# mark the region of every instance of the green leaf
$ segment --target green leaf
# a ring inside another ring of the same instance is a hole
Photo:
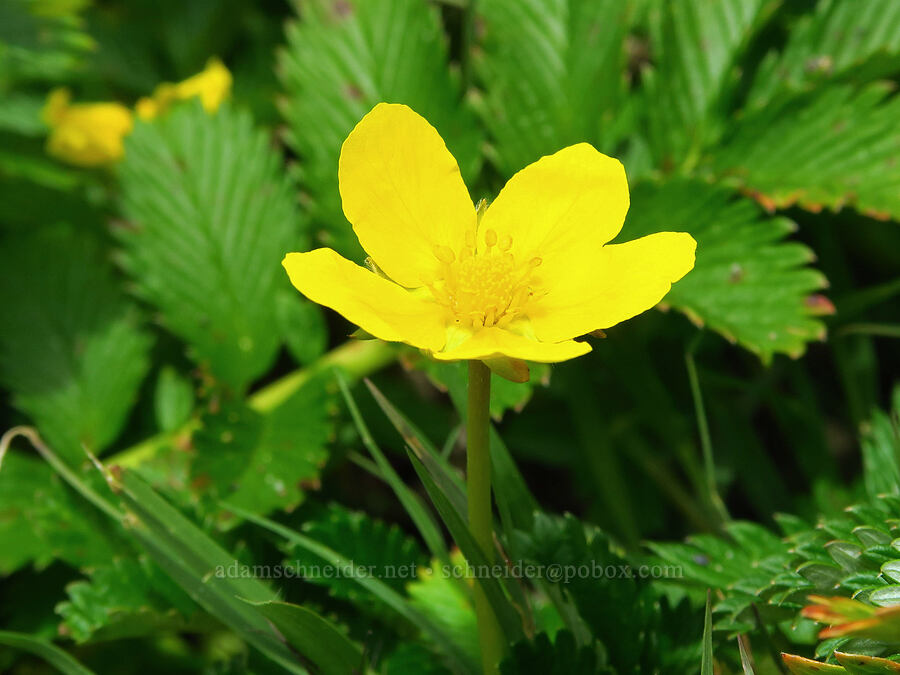
[[[545,633],[538,634],[533,641],[523,641],[513,646],[510,654],[500,665],[501,675],[601,675],[608,674],[612,675],[615,671],[599,663],[597,650],[589,645],[578,647],[573,636],[570,632],[563,630],[557,632],[553,640]]]
[[[406,588],[411,605],[444,629],[461,648],[476,662],[480,659],[477,624],[472,595],[463,574],[455,575],[465,569],[465,557],[457,550],[451,556],[447,562],[433,561],[431,566],[423,570]]]
[[[787,44],[780,53],[773,50],[765,57],[756,75],[749,96],[748,108],[757,108],[773,101],[776,97],[799,91],[810,90],[828,81],[853,79],[857,83],[895,72],[900,64],[900,7],[891,0],[873,0],[863,3],[849,3],[836,0],[820,0],[812,13],[804,14],[790,27]]]
[[[226,499],[231,504],[262,514],[278,509],[291,509],[303,500],[306,490],[318,488],[320,472],[328,457],[328,445],[333,433],[334,400],[328,374],[319,374],[308,380],[275,408],[265,413],[258,412],[242,402],[225,402],[202,418],[202,428],[192,437],[195,453],[191,473],[202,494],[214,500]],[[237,525],[232,518],[221,523],[226,526]]]
[[[174,431],[186,423],[193,409],[194,403],[194,387],[190,379],[182,376],[171,366],[165,366],[161,370],[157,379],[154,395],[154,410],[157,425],[161,431],[168,432]]]
[[[236,513],[250,522],[272,532],[291,544],[302,548],[317,556],[360,586],[370,592],[385,604],[420,630],[435,643],[447,659],[453,670],[457,672],[468,672],[474,670],[474,665],[468,657],[442,628],[412,606],[403,596],[379,579],[359,572],[350,560],[329,548],[302,534],[273,521],[235,507]]]
[[[122,213],[128,222],[115,230],[124,247],[120,262],[134,279],[139,296],[159,308],[164,325],[187,342],[194,360],[210,369],[213,375],[238,390],[270,367],[281,341],[275,326],[277,290],[290,288],[280,262],[286,252],[305,248],[291,183],[285,178],[281,156],[266,133],[254,127],[249,115],[225,105],[209,116],[196,101],[182,105],[153,123],[139,123],[127,140],[125,158],[120,167]]]
[[[311,211],[313,220],[329,228],[322,236],[323,242],[354,258],[361,258],[361,250],[343,216],[337,182],[338,157],[342,143],[357,122],[378,102],[404,103],[426,118],[441,134],[460,166],[463,175],[469,182],[477,176],[481,161],[481,132],[467,106],[460,102],[460,88],[448,69],[446,41],[436,6],[419,0],[384,0],[379,2],[315,0],[303,3],[301,18],[287,27],[287,45],[279,53],[278,72],[287,95],[281,109],[290,127],[287,141],[302,158],[302,181],[312,197]]]
[[[448,675],[449,671],[440,664],[435,662],[434,655],[423,646],[412,642],[403,642],[389,655],[382,662],[384,675]]]
[[[90,580],[71,583],[65,588],[69,599],[57,605],[56,610],[65,620],[60,630],[78,642],[118,639],[149,635],[157,631],[185,631],[188,627],[188,618],[196,612],[196,606],[174,582],[144,556],[123,558],[117,557],[90,570]]]
[[[494,141],[490,154],[501,172],[507,177],[534,161],[569,145],[584,141],[606,149],[615,139],[623,118],[617,114],[625,98],[625,3],[614,0],[485,0],[476,4],[482,38],[477,58],[477,70],[486,90],[478,110]]]
[[[863,476],[867,493],[873,498],[881,494],[900,493],[900,387],[895,387],[893,394],[893,409],[890,415],[879,410],[873,411],[871,420],[862,426],[860,437],[863,463]]]
[[[79,14],[87,3],[77,2],[62,3],[55,7],[48,7],[46,3],[33,2],[29,0],[7,0],[0,5],[0,72],[4,73],[0,86],[9,82],[26,81],[58,82],[73,76],[87,54],[95,45],[93,41],[83,30],[83,20]]]
[[[847,671],[842,667],[838,665],[827,664],[798,656],[786,654],[782,654],[783,661],[790,671],[792,675],[820,675],[823,673],[846,673]]]
[[[150,338],[141,328],[138,314],[121,292],[98,244],[89,233],[62,226],[43,228],[37,232],[4,238],[0,259],[0,383],[13,392],[13,404],[33,420],[47,440],[69,461],[82,461],[82,444],[99,453],[116,439],[137,396],[138,388],[149,367]]]
[[[82,665],[66,652],[45,639],[26,634],[4,631],[0,631],[0,644],[16,649],[29,652],[41,658],[65,675],[93,675],[93,672]]]
[[[828,208],[836,210],[848,204],[867,215],[880,219],[900,218],[900,165],[897,161],[900,137],[896,121],[900,112],[900,99],[892,95],[893,87],[882,82],[859,89],[849,86],[824,87],[806,94],[779,97],[764,108],[746,113],[725,137],[711,149],[707,169],[725,183],[737,186],[750,193],[769,209],[796,204],[813,212]]]
[[[306,521],[302,528],[303,534],[341,555],[367,574],[376,578],[399,593],[403,593],[406,584],[416,576],[416,570],[425,560],[416,541],[404,535],[400,528],[369,517],[365,513],[351,511],[337,504],[331,504],[321,516]],[[325,573],[317,574],[313,572],[321,563],[321,558],[301,547],[293,546],[285,552],[291,557],[284,565],[297,565],[308,572],[302,576],[307,582],[328,587],[333,596],[351,601],[358,606],[371,599],[371,594],[361,592],[357,584],[349,579]],[[382,608],[376,605],[375,612]]]
[[[60,559],[74,567],[102,564],[118,552],[120,543],[111,538],[103,527],[105,523],[92,507],[77,499],[45,462],[12,449],[4,458],[0,475],[0,542],[0,574],[7,575],[31,562],[38,568],[46,567],[55,559]]]
[[[826,284],[821,273],[805,266],[815,257],[803,244],[782,241],[796,227],[787,218],[768,218],[749,200],[736,199],[730,191],[697,181],[678,180],[659,184],[641,184],[633,191],[631,208],[619,239],[629,240],[660,230],[687,231],[698,241],[695,268],[674,285],[663,301],[688,315],[697,324],[707,326],[769,361],[778,352],[796,357],[802,354],[807,342],[824,338],[825,326],[815,315],[822,313],[812,294]]]
[[[313,362],[324,353],[328,338],[328,331],[321,308],[303,297],[293,289],[289,289],[276,296],[276,319],[282,338],[291,354],[300,365],[307,365]]]
[[[722,0],[715,2],[652,2],[648,16],[649,49],[653,64],[642,72],[640,93],[646,136],[656,164],[665,170],[680,164],[708,140],[716,137],[725,121],[724,111],[730,89],[740,81],[739,60],[753,35],[765,22],[777,4],[771,0]]]
[[[364,657],[361,649],[347,638],[333,623],[304,607],[284,602],[252,603],[274,625],[289,644],[307,659],[317,666],[324,675],[350,675],[361,672],[364,667]]]
[[[849,654],[836,651],[834,655],[837,660],[846,670],[851,675],[887,675],[900,672],[900,663],[892,660],[859,654]]]

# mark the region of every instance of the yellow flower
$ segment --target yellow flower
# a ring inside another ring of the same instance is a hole
[[[334,309],[378,339],[408,343],[441,360],[491,360],[503,357],[538,362],[557,362],[587,353],[592,347],[573,338],[617,324],[654,306],[693,267],[696,242],[687,233],[661,232],[622,244],[608,244],[620,231],[630,202],[624,166],[583,142],[543,158],[514,175],[487,210],[476,210],[455,162],[437,131],[407,106],[380,103],[360,121],[343,144],[339,162],[339,183],[344,211],[362,245],[384,276],[357,265],[326,248],[286,255],[283,263],[294,286],[311,300]]]
[[[113,102],[71,104],[69,90],[55,89],[49,96],[43,111],[43,120],[52,128],[47,143],[47,153],[69,163],[85,167],[97,167],[117,161],[123,154],[123,140],[133,127],[132,113],[126,106]]]
[[[164,83],[159,85],[152,96],[141,98],[136,105],[136,111],[142,119],[153,119],[170,106],[173,102],[199,98],[205,110],[210,113],[215,112],[228,95],[232,85],[232,77],[230,72],[219,59],[213,58],[208,61],[204,70],[177,84]]]

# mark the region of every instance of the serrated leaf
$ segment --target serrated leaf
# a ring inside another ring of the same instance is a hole
[[[723,110],[727,92],[739,79],[738,62],[751,38],[768,17],[776,4],[770,0],[721,0],[714,2],[651,2],[648,17],[650,57],[654,65],[644,70],[641,77],[642,87],[640,92],[647,138],[656,164],[665,170],[679,164],[706,141],[717,136],[725,121]]]
[[[709,327],[757,354],[766,362],[777,352],[799,357],[809,341],[823,338],[825,329],[816,306],[809,302],[810,295],[825,286],[824,276],[805,265],[814,258],[809,249],[798,243],[783,240],[796,227],[786,218],[768,218],[751,201],[738,199],[727,190],[696,181],[677,180],[660,184],[640,184],[633,192],[630,210],[620,238],[628,240],[660,230],[687,231],[698,241],[697,257],[694,269],[672,287],[663,302],[684,312],[695,322]]]
[[[501,173],[509,176],[541,157],[578,142],[587,141],[601,148],[608,147],[615,139],[622,118],[616,114],[625,99],[625,3],[613,0],[486,0],[477,4],[481,42],[477,60],[478,73],[485,86],[484,100],[479,103],[479,112],[494,141],[491,153]]]
[[[780,53],[773,51],[766,56],[759,68],[748,96],[748,107],[760,107],[773,100],[777,95],[811,89],[825,82],[854,76],[855,82],[892,73],[900,64],[900,7],[892,0],[870,0],[864,3],[849,3],[838,0],[822,0],[817,3],[813,12],[800,17],[790,29],[787,43]]]
[[[347,577],[374,595],[385,604],[418,628],[438,646],[454,670],[468,671],[474,669],[473,663],[461,649],[450,638],[443,629],[417,610],[400,594],[375,577],[352,573]],[[251,522],[282,537],[287,543],[300,547],[317,556],[337,570],[349,571],[353,570],[353,562],[331,549],[302,534],[275,522],[237,508],[236,513]]]
[[[101,564],[117,553],[117,543],[108,537],[94,508],[73,496],[45,462],[12,450],[4,457],[0,475],[0,542],[0,574],[8,574],[31,562],[40,569],[59,558],[74,567]]]
[[[239,391],[271,365],[281,340],[274,328],[276,316],[275,293],[289,284],[279,262],[287,251],[305,248],[291,183],[285,177],[280,153],[272,148],[267,133],[255,128],[248,114],[224,104],[215,115],[208,115],[197,101],[184,104],[151,123],[138,123],[126,142],[125,160],[120,164],[121,210],[129,222],[115,230],[124,248],[121,263],[135,281],[137,295],[159,308],[165,326],[186,341],[196,362],[208,366],[213,375]]]
[[[837,660],[846,670],[851,675],[887,675],[900,672],[900,663],[891,660],[860,654],[849,654],[836,651],[834,655]]]
[[[351,562],[367,575],[375,577],[398,592],[402,592],[407,583],[415,578],[417,568],[424,563],[424,557],[416,541],[404,535],[398,527],[371,518],[364,513],[351,511],[337,504],[331,504],[323,514],[304,523],[302,531],[305,535],[336,552]],[[328,587],[334,596],[361,604],[362,598],[372,598],[363,592],[354,581],[323,572],[315,575],[314,571],[321,568],[322,559],[300,547],[294,546],[287,552],[290,557],[284,564],[297,565],[306,570],[304,579],[311,583]]]
[[[900,133],[896,121],[900,113],[900,98],[892,96],[893,87],[882,82],[859,89],[849,86],[826,87],[801,95],[779,97],[766,107],[745,114],[711,152],[706,168],[723,182],[735,185],[750,193],[769,209],[796,204],[815,213],[826,207],[835,210],[847,205],[878,219],[900,218],[900,163],[897,158],[900,147]]]
[[[782,658],[785,664],[793,675],[820,675],[823,673],[846,673],[847,671],[839,665],[827,664],[802,657],[788,654],[782,654]]]
[[[337,167],[341,145],[358,120],[378,102],[405,103],[436,127],[459,163],[463,175],[469,182],[477,176],[481,161],[481,132],[468,108],[460,100],[460,88],[448,69],[446,39],[443,33],[437,8],[419,0],[348,1],[312,0],[302,4],[301,18],[287,26],[287,45],[279,54],[278,73],[287,93],[281,109],[290,127],[287,139],[292,148],[303,157],[302,180],[311,195],[313,220],[329,228],[322,236],[323,242],[356,259],[363,254],[343,216],[337,182]]]
[[[282,338],[291,354],[299,364],[308,365],[324,353],[328,339],[328,331],[323,314],[319,306],[307,300],[291,289],[278,295],[276,299],[276,320]]]
[[[893,391],[893,403],[891,415],[878,410],[873,411],[871,420],[862,426],[860,437],[863,465],[863,477],[867,493],[874,498],[881,494],[900,493],[900,386]]]
[[[186,629],[189,617],[195,612],[196,606],[174,582],[144,556],[126,558],[118,557],[89,571],[90,579],[69,584],[66,589],[68,600],[58,604],[55,611],[63,617],[64,623],[60,630],[78,642],[127,638],[148,635],[158,631],[178,631]]]
[[[194,403],[194,388],[190,379],[181,375],[172,366],[166,366],[159,372],[154,393],[154,411],[157,425],[161,431],[169,432],[178,429],[187,421],[193,409]]]
[[[25,0],[8,0],[0,5],[0,69],[6,82],[27,81],[58,82],[72,76],[94,43],[83,30],[83,20],[79,15],[87,3],[74,2],[48,10],[42,4]]]
[[[138,313],[121,292],[102,253],[100,246],[89,234],[65,226],[40,229],[37,233],[5,238],[0,255],[0,382],[13,392],[13,404],[33,420],[47,440],[67,459],[80,462],[83,456],[82,443],[95,452],[100,452],[116,439],[135,400],[141,382],[149,367],[148,359],[151,340],[141,328]]]
[[[328,457],[328,443],[333,432],[333,394],[330,390],[330,377],[320,375],[309,380],[271,411],[261,413],[240,402],[226,402],[202,419],[203,426],[193,437],[195,457],[191,470],[192,477],[201,494],[213,499],[224,499],[233,505],[261,514],[277,509],[291,509],[303,500],[306,491],[317,486],[321,469]],[[234,526],[234,521],[224,520],[223,526]]]

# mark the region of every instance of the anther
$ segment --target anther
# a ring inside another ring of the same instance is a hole
[[[485,243],[488,248],[490,248],[496,245],[498,240],[497,233],[492,229],[488,229],[485,233]]]
[[[499,245],[500,249],[505,252],[511,248],[512,244],[512,238],[509,234],[505,234],[500,238]]]
[[[529,262],[529,264],[532,268],[536,268],[539,267],[542,263],[542,258],[538,257],[534,257],[536,258],[532,258]]]
[[[440,245],[435,245],[433,248],[433,252],[435,256],[440,262],[450,264],[454,262],[456,258],[455,254],[448,246]]]

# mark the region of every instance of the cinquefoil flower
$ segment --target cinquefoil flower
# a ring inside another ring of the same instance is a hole
[[[204,70],[178,83],[162,83],[156,89],[152,97],[141,98],[136,105],[136,112],[141,119],[153,119],[168,108],[174,102],[199,98],[204,109],[210,113],[215,112],[229,94],[232,86],[232,76],[230,72],[218,58],[210,58]]]
[[[590,352],[590,344],[573,339],[616,324],[655,306],[674,283],[693,268],[696,243],[688,233],[662,232],[621,244],[608,244],[621,230],[630,200],[623,165],[583,142],[542,158],[514,175],[482,215],[473,204],[456,162],[436,130],[407,106],[380,103],[360,121],[343,144],[339,162],[339,185],[344,211],[362,245],[384,276],[348,261],[329,248],[289,254],[282,261],[294,286],[311,300],[335,310],[377,338],[407,343],[443,360],[491,360],[503,357],[540,362],[562,361]]]
[[[50,94],[41,116],[51,129],[46,145],[48,154],[72,164],[85,167],[94,167],[112,163],[123,156],[123,139],[133,128],[133,119],[131,111],[123,105],[113,102],[84,103],[72,104],[69,90],[56,88]]]

